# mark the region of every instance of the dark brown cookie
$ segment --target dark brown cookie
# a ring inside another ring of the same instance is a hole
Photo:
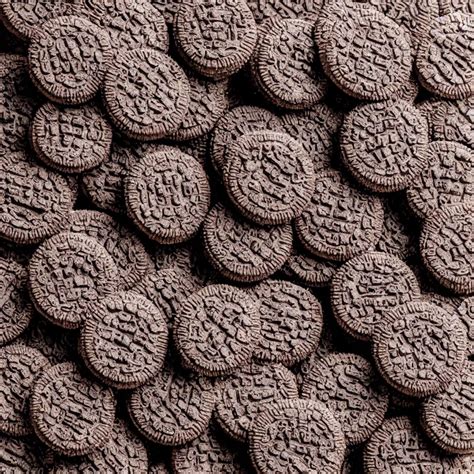
[[[97,26],[84,18],[73,16],[62,16],[43,23],[42,27],[35,32],[29,47],[28,54],[30,75],[33,82],[43,95],[55,102],[70,104],[79,104],[87,102],[95,96],[102,84],[107,69],[112,58],[112,50],[107,34]]]
[[[0,53],[0,97],[3,99],[10,99],[14,100],[20,97],[31,100],[32,103],[36,103],[35,92],[30,81],[28,69],[28,60],[26,55]],[[0,12],[2,7],[0,1]]]
[[[117,388],[135,388],[149,382],[162,368],[167,350],[168,338],[168,331],[165,319],[160,309],[145,297],[133,291],[116,293],[97,302],[90,307],[90,316],[86,320],[81,330],[81,337],[80,341],[81,353],[88,368],[102,381],[108,385]]]
[[[189,82],[182,68],[168,56],[158,51],[151,49],[137,49],[132,51],[123,50],[117,54],[105,77],[103,93],[106,108],[113,123],[120,131],[131,138],[142,140],[156,140],[164,137],[178,130],[188,111],[190,100],[190,89]]]
[[[392,192],[406,189],[427,165],[428,128],[423,117],[413,105],[403,101],[388,101],[361,105],[357,107],[345,116],[340,135],[342,161],[351,173],[362,185],[375,192]]]
[[[30,391],[36,378],[46,369],[50,367],[49,361],[38,350],[19,344],[16,344],[0,349],[0,391],[2,400],[0,414],[0,431],[13,436],[23,436],[32,433],[32,429],[28,415],[28,400],[30,395]]]
[[[264,408],[267,403],[287,399],[298,399],[298,391],[294,375],[286,368],[280,364],[259,364],[254,362],[249,366],[241,370],[224,380],[218,398],[215,411],[215,419],[226,433],[239,441],[247,441],[249,430],[256,417]]]
[[[337,261],[343,261],[374,248],[381,236],[384,212],[382,203],[378,197],[369,195],[351,186],[348,181],[337,172],[328,170],[316,173],[316,188],[309,205],[299,218],[295,222],[295,230],[300,241],[309,252],[317,256]]]
[[[26,330],[32,320],[33,312],[33,308],[29,298],[27,285],[28,279],[28,275],[26,267],[12,260],[0,258],[0,294],[2,295],[0,306],[0,346],[10,343]]]
[[[259,473],[290,472],[307,472],[334,473],[339,472],[342,467],[346,445],[343,432],[339,423],[332,412],[322,404],[307,400],[284,400],[268,404],[256,418],[250,430],[250,444],[249,449],[252,462]]]
[[[420,289],[415,275],[406,264],[395,256],[379,252],[370,252],[354,258],[343,265],[332,279],[331,288],[331,303],[334,316],[341,327],[354,337],[364,340],[370,340],[378,326],[384,325],[387,311],[409,302],[420,299]]]
[[[42,442],[58,453],[70,456],[86,454],[103,447],[110,435],[115,417],[115,410],[116,402],[112,391],[82,375],[73,363],[65,363],[54,366],[43,372],[36,381],[31,392],[30,405],[30,416],[36,434]]]
[[[267,227],[260,227],[243,220],[219,203],[211,209],[204,222],[203,231],[203,238],[205,251],[210,262],[216,270],[230,280],[250,282],[263,280],[274,273],[284,265],[292,250],[292,231],[290,225]]]
[[[43,469],[41,452],[38,448],[38,442],[31,438],[14,438],[10,436],[0,435],[0,471],[6,473],[42,473]]]
[[[249,59],[257,42],[257,30],[254,18],[245,0],[197,0],[191,5],[183,2],[175,17],[173,32],[177,49],[188,65],[200,74],[213,78],[221,78],[229,76],[241,69]]]
[[[211,133],[209,132],[194,139],[188,140],[181,142],[175,142],[175,146],[180,149],[184,153],[193,157],[197,161],[206,169],[208,169],[209,155],[209,144]]]
[[[427,218],[437,210],[445,205],[465,202],[474,199],[474,151],[468,147],[456,142],[436,141],[430,143],[427,150],[429,161],[420,174],[413,179],[407,191],[407,196],[410,207],[416,215],[422,218]]]
[[[457,375],[464,363],[466,356],[466,347],[467,343],[465,330],[457,316],[447,312],[439,306],[423,301],[419,301],[406,304],[386,312],[383,324],[376,326],[373,336],[373,356],[378,369],[381,374],[388,383],[399,391],[410,396],[422,397],[444,391]]]
[[[444,16],[450,13],[453,13],[457,11],[461,11],[465,13],[469,13],[474,14],[474,4],[469,0],[439,0],[440,11],[440,15]]]
[[[474,266],[473,255],[474,201],[464,203],[449,205],[443,207],[434,213],[425,221],[422,234],[420,238],[420,249],[423,262],[430,273],[443,286],[458,294],[470,294],[474,292]]]
[[[118,270],[111,256],[98,241],[83,234],[69,232],[58,234],[44,242],[34,254],[29,263],[29,287],[32,300],[37,310],[49,321],[64,328],[73,329],[80,327],[88,317],[88,313],[99,297],[109,295],[115,292],[118,286]]]
[[[323,0],[293,0],[290,2],[283,0],[267,0],[263,1],[259,0],[247,0],[247,1],[258,25],[266,20],[283,19],[301,19],[314,20],[317,16],[323,3]]]
[[[261,337],[254,352],[254,357],[258,360],[266,362],[279,362],[286,366],[291,366],[307,357],[317,347],[321,334],[323,322],[321,305],[311,292],[290,282],[272,280],[268,280],[249,290],[257,302],[257,310],[261,325]]]
[[[474,297],[469,297],[464,300],[457,308],[457,314],[462,322],[466,329],[468,345],[467,351],[469,356],[474,356]]]
[[[426,89],[438,95],[452,99],[458,99],[467,98],[474,95],[474,49],[471,45],[474,41],[474,18],[468,13],[456,12],[436,19],[431,23],[418,48],[416,58],[416,64],[419,80]]]
[[[201,165],[191,157],[174,148],[167,147],[163,149],[146,155],[131,167],[125,182],[125,195],[127,210],[129,215],[138,228],[154,241],[164,244],[173,244],[183,242],[193,237],[198,231],[208,211],[210,204],[210,187],[206,173]]]
[[[314,191],[315,185],[314,167],[310,158],[300,143],[292,138],[288,134],[265,131],[260,131],[247,134],[240,137],[228,147],[224,175],[225,185],[230,198],[241,213],[253,222],[262,225],[276,225],[289,223],[301,214],[308,204]]]
[[[301,392],[301,397],[325,404],[331,410],[341,426],[348,444],[358,444],[368,439],[383,421],[389,402],[388,391],[385,385],[381,383],[374,369],[369,361],[359,355],[346,353],[337,353],[321,358],[304,377]]]

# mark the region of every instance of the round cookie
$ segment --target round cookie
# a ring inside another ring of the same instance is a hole
[[[173,244],[183,242],[193,237],[198,231],[208,211],[210,204],[210,189],[207,176],[203,168],[196,160],[174,148],[167,147],[161,150],[145,155],[142,159],[131,167],[125,182],[125,199],[128,213],[138,228],[154,241],[164,244]]]
[[[341,327],[355,338],[363,340],[371,340],[378,326],[384,326],[387,311],[409,302],[420,299],[420,288],[415,275],[403,261],[394,256],[379,252],[370,252],[352,259],[339,268],[332,280],[331,287],[331,304],[334,316]]]
[[[33,82],[43,95],[52,101],[67,104],[79,104],[87,102],[95,96],[102,84],[107,69],[112,58],[112,49],[107,35],[100,28],[84,18],[73,16],[62,16],[48,21],[42,24],[41,29],[36,30],[29,47],[28,54],[30,76]]]
[[[402,393],[410,396],[423,397],[445,391],[462,368],[466,357],[466,333],[458,317],[431,303],[422,301],[408,303],[391,310],[385,314],[384,324],[377,325],[373,335],[373,356],[378,370],[388,383]]]
[[[255,299],[241,290],[230,286],[221,284],[208,286],[191,295],[181,306],[175,318],[173,329],[173,333],[175,345],[186,366],[203,375],[210,376],[217,376],[231,374],[241,367],[249,364],[260,337],[260,322]]]
[[[286,134],[263,131],[243,135],[228,147],[224,175],[224,180],[227,191],[232,201],[242,214],[252,221],[260,225],[270,225],[287,224],[300,215],[308,204],[314,191],[315,183],[314,168],[310,158],[300,143]]]
[[[318,346],[323,324],[323,318],[321,304],[310,291],[289,282],[272,280],[268,280],[251,289],[250,292],[257,302],[257,311],[261,325],[261,337],[254,352],[254,358],[260,361],[269,362],[279,362],[286,366],[291,366],[307,357]]]
[[[299,240],[308,251],[316,256],[337,261],[344,261],[373,248],[380,238],[382,230],[384,213],[382,204],[379,198],[365,193],[351,186],[349,182],[337,172],[329,170],[316,173],[316,188],[309,205],[302,214],[295,222],[295,230]]]
[[[468,356],[474,356],[474,297],[469,297],[464,300],[457,308],[457,314],[462,322],[466,329],[467,337],[467,348]]]
[[[105,76],[103,91],[105,106],[114,125],[128,137],[139,140],[158,140],[178,130],[188,111],[190,100],[190,89],[189,82],[182,68],[168,56],[158,51],[151,49],[137,49],[132,51],[122,50],[115,57]]]
[[[323,0],[293,0],[290,2],[283,0],[267,0],[263,1],[257,0],[246,0],[256,20],[257,24],[260,24],[267,20],[282,19],[286,19],[290,18],[295,19],[301,19],[314,20],[317,16],[323,4]]]
[[[343,432],[339,423],[335,418],[333,413],[322,404],[306,400],[284,400],[271,403],[257,416],[250,430],[250,443],[249,450],[253,465],[259,473],[288,472],[296,470],[303,472],[339,472],[342,467],[346,445]]]
[[[424,264],[432,276],[443,286],[458,294],[469,294],[474,293],[474,265],[473,256],[474,200],[469,202],[444,206],[433,214],[425,221],[420,240],[420,251]]]
[[[251,56],[257,41],[257,29],[252,13],[244,0],[197,0],[191,5],[183,3],[179,9],[174,22],[173,32],[177,50],[189,66],[201,75],[217,79],[229,76],[241,69]]]
[[[407,196],[410,207],[416,215],[424,219],[428,217],[444,205],[466,202],[474,199],[474,151],[468,147],[457,142],[435,141],[428,145],[427,154],[429,161],[428,165],[412,181],[407,191]]]
[[[29,287],[32,300],[37,310],[47,319],[53,323],[67,329],[74,329],[80,327],[89,316],[89,312],[99,297],[110,295],[116,291],[118,284],[118,270],[112,258],[105,249],[96,240],[85,235],[70,232],[58,234],[44,242],[33,255],[29,263]]]
[[[35,380],[44,370],[50,367],[49,361],[38,350],[19,344],[16,344],[0,349],[0,389],[2,402],[0,413],[0,431],[11,436],[23,436],[32,433],[32,429],[28,415],[28,400],[30,395],[30,391]]]
[[[217,204],[209,212],[204,222],[203,229],[203,239],[205,252],[212,266],[224,276],[232,281],[253,282],[263,280],[274,273],[284,265],[292,250],[292,230],[290,225],[267,227],[260,227],[243,220],[221,204]]]
[[[46,103],[37,111],[32,124],[31,135],[32,146],[38,158],[47,165],[64,173],[81,173],[97,166],[109,156],[112,140],[112,129],[99,108],[93,105],[86,105],[76,108],[66,108],[50,103]]]
[[[265,407],[267,403],[287,399],[298,399],[298,391],[295,377],[290,370],[279,364],[261,364],[254,362],[249,366],[243,368],[223,381],[215,409],[215,419],[223,430],[232,437],[240,441],[247,441],[249,431],[256,417]]]
[[[26,330],[32,320],[33,312],[33,308],[29,299],[27,286],[28,276],[26,267],[12,260],[0,258],[0,293],[2,297],[0,305],[0,346],[10,343]]]
[[[358,444],[368,439],[383,421],[389,403],[388,392],[385,385],[381,383],[374,369],[369,361],[359,355],[346,353],[337,353],[325,356],[312,366],[311,371],[304,377],[301,392],[301,397],[325,404],[331,410],[341,426],[348,444]]]
[[[41,451],[38,447],[38,442],[30,438],[15,438],[8,436],[0,435],[0,446],[2,447],[0,450],[0,471],[6,472],[19,472],[23,473],[42,472],[43,468]]]
[[[474,49],[471,45],[474,41],[474,18],[470,14],[458,12],[435,19],[430,25],[418,48],[416,59],[416,64],[419,80],[426,89],[435,94],[451,99],[467,98],[474,95]]]
[[[104,446],[110,436],[115,416],[116,401],[111,390],[82,375],[76,366],[72,363],[65,363],[54,366],[43,372],[34,384],[31,394],[30,403],[30,416],[36,434],[43,443],[58,453],[70,456],[87,454]]]
[[[168,331],[164,317],[160,309],[149,300],[135,291],[115,293],[103,299],[98,300],[90,309],[91,317],[87,318],[81,330],[80,346],[82,355],[87,366],[95,376],[108,385],[117,388],[128,389],[135,388],[146,383],[156,376],[161,369],[166,355],[168,342]]]
[[[357,107],[345,116],[340,135],[341,153],[342,161],[354,177],[364,186],[374,192],[392,192],[401,190],[409,186],[418,175],[426,168],[428,160],[427,148],[428,144],[428,131],[425,120],[415,107],[407,102],[401,101],[382,102],[365,104]]]

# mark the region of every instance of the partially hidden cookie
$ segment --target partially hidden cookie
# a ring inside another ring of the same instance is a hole
[[[37,440],[31,437],[25,438],[14,438],[10,436],[0,435],[0,471],[7,472],[19,472],[23,473],[42,472],[43,468],[42,457],[43,451],[39,448]]]
[[[440,15],[445,15],[459,11],[466,13],[474,14],[474,6],[470,0],[439,0],[440,11]]]
[[[474,356],[474,297],[467,297],[457,308],[457,314],[465,327],[467,335],[467,351],[469,356]]]
[[[156,9],[162,13],[168,26],[172,26],[174,22],[177,13],[182,4],[193,5],[194,0],[151,0],[150,2]]]
[[[262,24],[265,20],[284,19],[301,19],[314,20],[317,16],[323,3],[323,0],[294,0],[290,2],[286,2],[285,0],[267,0],[263,2],[258,0],[246,0],[256,20],[257,24]]]

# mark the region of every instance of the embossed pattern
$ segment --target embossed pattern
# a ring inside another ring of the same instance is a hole
[[[310,20],[314,20],[317,16],[323,3],[323,0],[246,0],[254,16],[257,23],[262,23],[266,20],[297,18]]]

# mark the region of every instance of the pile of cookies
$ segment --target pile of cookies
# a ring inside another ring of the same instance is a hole
[[[43,0],[0,0],[0,451],[0,472],[197,473],[474,473],[474,6],[471,0]]]

